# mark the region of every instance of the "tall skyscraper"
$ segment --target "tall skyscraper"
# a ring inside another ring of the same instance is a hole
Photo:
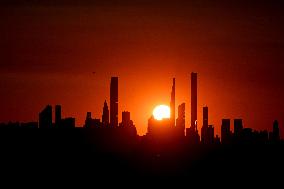
[[[206,106],[204,107],[203,108],[203,126],[208,127],[208,107]]]
[[[171,122],[172,126],[175,126],[175,78],[173,78],[173,83],[171,93],[170,109],[171,113],[170,118],[171,116]]]
[[[178,108],[178,118],[176,120],[176,126],[182,136],[184,136],[185,124],[185,103],[183,103],[179,105]]]
[[[191,123],[190,128],[187,128],[186,131],[186,136],[189,140],[190,143],[196,144],[200,142],[200,137],[198,133],[197,126],[197,73],[193,73],[192,71],[191,76]]]
[[[39,128],[52,128],[52,107],[51,105],[47,105],[39,114]]]
[[[192,71],[191,76],[191,129],[196,131],[197,129],[197,73],[193,73]]]
[[[209,134],[208,125],[208,107],[206,106],[207,107],[203,107],[203,124],[201,130],[201,141],[202,143],[206,143],[206,142],[208,139]]]
[[[230,125],[230,119],[222,119],[221,132],[221,141],[223,144],[227,144],[229,143],[231,138]]]
[[[60,126],[61,120],[62,119],[61,112],[61,105],[56,105],[55,108],[55,126],[58,127]]]
[[[114,127],[118,126],[118,77],[113,77],[111,78],[110,91],[110,126]]]
[[[109,111],[108,106],[106,100],[105,100],[103,108],[102,121],[102,125],[104,126],[108,126],[109,124]]]

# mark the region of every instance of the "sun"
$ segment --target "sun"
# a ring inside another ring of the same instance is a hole
[[[166,105],[159,105],[155,107],[153,111],[153,115],[156,120],[161,120],[166,118],[170,118],[170,107]]]

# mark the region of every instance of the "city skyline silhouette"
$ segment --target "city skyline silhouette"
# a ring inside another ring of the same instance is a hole
[[[86,112],[86,119],[83,125],[76,125],[76,117],[68,117],[64,119],[61,119],[62,115],[61,105],[55,105],[54,111],[51,105],[48,104],[39,114],[39,120],[31,120],[27,122],[22,122],[10,120],[11,121],[1,123],[1,126],[6,127],[9,125],[19,127],[22,125],[33,128],[47,128],[60,127],[64,128],[87,127],[98,127],[102,126],[109,127],[116,127],[124,123],[127,118],[127,122],[131,121],[133,126],[133,122],[130,118],[130,113],[126,110],[122,110],[121,122],[119,123],[118,117],[119,113],[118,106],[119,97],[118,96],[119,90],[118,77],[111,77],[109,101],[104,100],[101,116],[92,118],[92,112]],[[201,142],[204,142],[204,138],[209,129],[212,134],[211,140],[214,141],[214,137],[220,137],[223,132],[224,121],[228,127],[227,132],[232,136],[232,132],[230,128],[230,120],[232,119],[234,124],[233,133],[239,133],[244,129],[243,119],[239,117],[235,118],[225,117],[220,122],[221,130],[216,132],[216,136],[214,134],[214,125],[210,124],[208,120],[209,115],[207,106],[202,107],[203,113],[202,123],[198,123],[197,119],[198,99],[198,84],[197,73],[192,72],[191,75],[190,85],[191,89],[191,108],[190,112],[191,116],[190,120],[190,124],[186,123],[186,118],[189,111],[186,111],[186,105],[183,101],[177,108],[175,103],[176,87],[175,89],[176,81],[174,77],[171,90],[169,107],[170,109],[170,125],[179,127],[177,123],[180,121],[184,132],[194,131],[198,137]],[[179,114],[176,118],[175,110],[178,109],[178,112],[182,111],[182,121]],[[267,139],[268,141],[269,125],[266,129],[259,131],[267,133]],[[278,126],[278,120],[276,119],[272,121],[274,126],[277,121],[277,128]],[[255,128],[246,127],[252,131],[258,132]],[[149,121],[148,123],[146,135],[149,131]],[[280,139],[280,132],[278,127],[278,138]],[[152,119],[156,122],[152,114],[151,115]],[[179,106],[183,106],[181,111]],[[198,130],[200,130],[200,134],[198,134]],[[161,120],[162,122],[166,120]]]
[[[186,186],[191,187],[192,182],[229,187],[239,182],[243,188],[245,180],[251,181],[253,185],[268,181],[269,185],[282,182],[281,175],[276,172],[284,170],[284,99],[284,52],[284,3],[280,0],[263,1],[259,0],[240,0],[236,1],[214,0],[79,0],[1,0],[0,5],[1,29],[0,58],[0,172],[17,183],[22,176],[26,182],[44,178],[40,186],[52,182],[52,178],[67,179],[66,183],[82,179],[92,181],[107,178],[108,183],[114,183],[115,176],[120,181],[142,179],[130,187],[158,178],[177,178],[185,182]],[[231,185],[226,185],[224,181],[229,181]],[[176,179],[164,179],[170,181]]]
[[[185,107],[185,103],[178,104],[178,113],[177,118],[175,113],[176,107],[175,99],[176,91],[176,80],[173,78],[170,96],[170,117],[168,118],[156,119],[152,114],[149,119],[147,127],[148,127],[146,134],[141,136],[152,135],[151,132],[158,134],[168,127],[177,129],[179,131],[171,130],[165,135],[177,132],[179,137],[187,137],[195,143],[211,144],[215,143],[220,144],[222,140],[222,144],[231,143],[236,138],[237,140],[247,136],[249,141],[258,138],[264,142],[273,141],[280,141],[280,133],[279,124],[276,118],[273,122],[273,125],[271,133],[268,129],[259,131],[249,127],[244,127],[243,120],[242,118],[233,118],[233,128],[231,128],[231,118],[223,118],[221,124],[221,131],[214,133],[214,125],[209,124],[209,109],[207,105],[203,107],[202,121],[201,130],[198,129],[197,115],[198,103],[198,74],[193,72],[192,71],[190,80],[191,94],[191,120],[190,124],[185,123],[186,114]],[[72,117],[62,118],[62,109],[61,105],[55,105],[54,111],[52,105],[47,105],[39,114],[38,121],[22,122],[24,123],[10,121],[7,123],[0,123],[0,126],[7,129],[24,128],[34,128],[49,129],[53,128],[70,129],[78,127],[91,128],[103,128],[132,127],[134,135],[138,135],[136,126],[130,118],[131,112],[124,110],[122,112],[122,118],[120,124],[118,119],[119,109],[118,111],[119,97],[119,77],[111,77],[110,85],[109,106],[105,99],[101,114],[101,118],[92,118],[92,112],[86,112],[86,117],[84,125],[80,126],[76,125],[76,118]],[[222,133],[219,135],[215,133]],[[158,129],[156,133],[155,129]]]
[[[170,80],[175,77],[177,81],[176,88],[176,103],[186,102],[187,115],[190,108],[190,97],[188,85],[188,74],[193,71],[200,74],[198,115],[202,115],[202,106],[211,107],[209,117],[217,132],[221,130],[221,121],[222,117],[243,118],[245,125],[260,130],[266,129],[274,119],[278,119],[279,123],[284,123],[283,112],[283,64],[284,59],[282,51],[283,35],[282,1],[265,2],[251,1],[226,2],[219,0],[213,3],[207,0],[201,0],[200,2],[179,0],[175,2],[165,1],[146,2],[123,0],[116,3],[99,1],[89,2],[24,1],[18,0],[9,1],[4,0],[0,5],[3,20],[0,75],[0,86],[7,92],[1,93],[2,105],[7,111],[0,112],[0,122],[6,122],[13,120],[22,121],[37,120],[36,112],[43,108],[46,104],[60,104],[64,107],[66,115],[76,116],[78,125],[83,125],[85,121],[85,112],[91,111],[94,117],[100,117],[102,103],[108,94],[109,77],[114,76],[120,77],[120,110],[125,109],[131,112],[139,134],[144,135],[147,131],[147,120],[157,104],[169,104],[167,92],[171,86]],[[186,116],[186,123],[190,123],[189,116]]]
[[[150,179],[169,178],[183,179],[188,179],[192,184],[196,182],[199,174],[203,174],[202,179],[212,179],[220,176],[228,180],[227,176],[235,177],[240,171],[247,170],[243,175],[252,174],[258,177],[263,175],[267,179],[274,179],[276,175],[274,175],[275,166],[283,167],[283,157],[284,141],[280,137],[279,123],[276,119],[268,130],[254,130],[248,127],[244,127],[243,120],[238,118],[232,120],[227,118],[222,119],[221,136],[215,135],[215,129],[208,118],[210,113],[208,106],[203,107],[201,131],[197,127],[198,81],[198,74],[192,72],[190,78],[191,98],[193,102],[191,106],[191,125],[187,128],[185,121],[185,103],[178,104],[178,112],[171,111],[171,115],[177,116],[158,120],[152,114],[148,120],[147,133],[142,136],[138,136],[135,124],[131,118],[131,111],[122,111],[122,119],[120,123],[117,118],[119,99],[119,77],[111,77],[109,88],[109,94],[110,109],[106,99],[103,104],[101,119],[92,117],[92,112],[86,112],[85,124],[81,127],[76,127],[76,118],[62,116],[62,105],[47,105],[38,113],[38,122],[19,123],[19,122],[0,123],[0,149],[5,156],[0,158],[0,162],[10,162],[3,166],[4,170],[12,168],[19,172],[28,168],[41,174],[54,170],[59,170],[58,177],[72,177],[77,171],[86,173],[92,169],[97,171],[87,175],[99,179],[119,179],[125,177],[136,179],[141,177]],[[176,81],[173,77],[171,92],[169,96],[170,108],[175,110],[175,91]],[[214,170],[218,175],[204,175],[204,172]],[[105,174],[113,174],[106,178]],[[16,161],[15,158],[22,158]],[[244,183],[240,180],[239,184]]]

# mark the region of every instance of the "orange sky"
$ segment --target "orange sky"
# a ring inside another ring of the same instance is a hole
[[[83,3],[46,1],[39,3],[20,3],[23,1],[16,0],[0,4],[1,28],[0,84],[1,90],[1,104],[0,121],[16,120],[20,121],[37,120],[37,114],[47,104],[63,104],[63,116],[75,116],[77,125],[82,125],[87,111],[92,111],[95,117],[101,117],[103,103],[105,99],[109,100],[109,85],[111,76],[119,76],[119,117],[123,110],[129,111],[139,134],[145,134],[148,120],[154,107],[159,104],[169,104],[172,77],[176,77],[176,105],[186,102],[186,118],[187,128],[190,121],[189,85],[191,72],[198,72],[198,114],[198,122],[201,123],[202,105],[209,106],[209,123],[214,125],[218,133],[220,133],[221,118],[244,118],[244,126],[256,129],[271,129],[274,118],[278,120],[283,128],[284,105],[283,101],[284,91],[283,83],[284,79],[283,26],[284,20],[283,11],[278,1],[267,2],[255,1],[240,1],[234,3],[214,2],[204,0],[196,2],[178,1],[174,3],[167,1],[127,1],[107,3],[87,1]]]

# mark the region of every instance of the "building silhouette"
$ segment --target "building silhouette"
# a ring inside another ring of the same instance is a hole
[[[171,116],[170,114],[170,117],[172,126],[175,126],[175,78],[173,78],[173,81],[171,93],[170,109]]]
[[[47,105],[39,114],[39,128],[52,128],[52,107],[51,105]]]
[[[214,135],[214,126],[213,125],[209,125],[207,131],[207,135],[205,139],[205,143],[208,144],[213,144],[215,140]]]
[[[113,77],[111,78],[110,91],[110,126],[114,127],[118,126],[118,77]]]
[[[127,133],[128,136],[135,137],[137,136],[137,131],[135,125],[134,126],[133,122],[130,117],[130,112],[126,111],[123,111],[122,114],[122,121],[119,125],[119,128],[122,132]]]
[[[204,145],[206,143],[208,136],[208,107],[206,106],[207,107],[203,107],[203,124],[201,130],[201,141]]]
[[[122,114],[122,121],[120,125],[121,126],[128,127],[133,126],[133,123],[131,119],[130,118],[130,112],[126,111],[123,111]]]
[[[214,135],[214,129],[213,125],[209,125],[208,118],[208,107],[206,106],[204,107],[203,108],[203,124],[201,130],[201,143],[204,144],[209,144],[218,143],[218,136],[215,140]]]
[[[191,126],[193,130],[197,130],[197,73],[191,73],[191,123],[190,128]]]
[[[58,127],[59,127],[59,126],[61,122],[62,117],[61,112],[61,106],[60,105],[56,105],[55,108],[55,126]]]
[[[191,76],[191,123],[190,128],[187,128],[186,131],[186,135],[190,143],[195,143],[193,144],[199,143],[200,139],[200,137],[198,133],[197,126],[197,73],[193,73],[192,71]]]
[[[136,128],[134,124],[133,123],[133,122],[130,117],[130,112],[126,111],[123,111],[122,114],[122,121],[119,125],[121,129],[122,128],[127,129],[127,130],[132,132],[134,134],[136,133],[137,134]]]
[[[102,121],[102,125],[104,126],[108,126],[109,124],[109,111],[108,106],[106,100],[105,100],[103,108]]]
[[[173,129],[175,129],[175,128],[171,126],[171,119],[166,118],[168,119],[156,120],[152,115],[148,120],[148,125],[147,136],[148,136],[153,139],[158,140],[163,140],[163,139],[171,137],[173,134]]]
[[[171,92],[170,109],[170,114],[171,112],[170,118],[167,119],[157,120],[152,116],[148,119],[148,127],[147,134],[145,134],[151,138],[165,141],[171,139],[177,139],[177,137],[181,137],[180,138],[184,137],[185,121],[185,103],[182,103],[178,108],[178,117],[175,121],[175,78],[173,78],[173,80]]]
[[[269,136],[269,140],[273,142],[276,142],[280,140],[280,138],[279,125],[277,120],[276,119],[273,123],[273,128],[272,132],[270,132]]]
[[[101,125],[100,119],[93,119],[92,116],[91,112],[87,112],[86,116],[85,123],[84,127],[87,128],[99,128]]]
[[[220,145],[221,144],[221,140],[219,136],[220,135],[216,135],[214,138],[214,144]]]
[[[231,141],[230,123],[230,119],[222,119],[221,132],[221,142],[224,144],[229,144]]]
[[[243,123],[242,119],[234,119],[234,136],[238,138],[241,136],[243,128]]]
[[[185,136],[184,131],[185,133],[185,103],[183,103],[179,105],[178,108],[178,118],[176,120],[176,127],[180,136],[181,137]]]

